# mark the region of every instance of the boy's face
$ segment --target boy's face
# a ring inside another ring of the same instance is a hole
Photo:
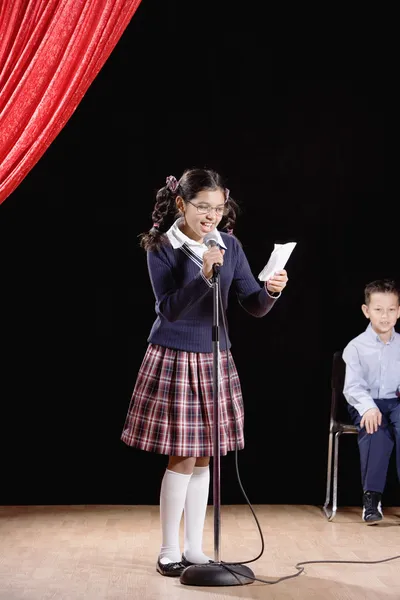
[[[370,319],[371,324],[376,333],[381,334],[388,333],[394,326],[400,316],[400,309],[398,296],[393,293],[384,293],[376,292],[371,294],[369,304],[363,304],[362,309],[365,316]]]

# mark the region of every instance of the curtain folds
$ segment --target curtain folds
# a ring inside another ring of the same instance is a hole
[[[14,0],[10,2],[2,2],[0,10],[0,204],[12,193],[37,162],[67,122],[114,48],[134,14],[141,0]]]

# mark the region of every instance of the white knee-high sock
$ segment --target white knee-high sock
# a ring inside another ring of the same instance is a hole
[[[177,562],[181,561],[181,555],[179,539],[180,524],[184,507],[189,482],[191,478],[190,474],[182,474],[167,469],[162,480],[160,496],[160,514],[162,534],[162,543],[159,558],[162,563]]]
[[[188,486],[184,510],[184,553],[187,560],[194,563],[201,564],[209,562],[210,558],[203,553],[202,548],[203,532],[207,506],[209,493],[210,475],[209,466],[205,467],[195,467]]]

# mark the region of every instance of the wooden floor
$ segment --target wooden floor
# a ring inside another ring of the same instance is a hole
[[[305,571],[297,577],[272,585],[257,581],[245,586],[204,587],[183,585],[178,579],[162,577],[154,570],[160,542],[158,506],[5,506],[0,508],[0,600],[163,600],[226,600],[236,598],[287,600],[371,600],[400,599],[400,559],[380,564],[314,564],[305,566]],[[253,507],[259,520],[265,539],[265,551],[260,559],[249,565],[256,577],[272,582],[279,577],[296,573],[295,565],[300,562],[329,560],[376,561],[400,554],[400,508],[385,509],[385,521],[377,526],[367,526],[361,521],[359,508],[341,508],[333,522],[328,522],[318,506],[263,505]],[[260,550],[259,534],[249,507],[244,506],[221,506],[221,559],[226,562],[251,560]],[[214,559],[214,536],[213,507],[209,505],[206,523],[204,549]]]

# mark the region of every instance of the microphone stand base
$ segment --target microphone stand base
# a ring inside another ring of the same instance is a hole
[[[245,585],[253,583],[255,576],[251,569],[244,565],[221,562],[212,562],[214,563],[201,564],[188,566],[182,573],[180,577],[180,582],[185,585],[204,586],[228,586]]]

